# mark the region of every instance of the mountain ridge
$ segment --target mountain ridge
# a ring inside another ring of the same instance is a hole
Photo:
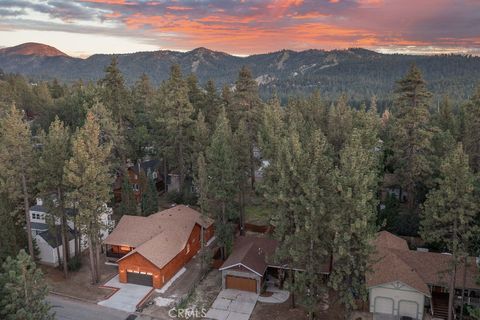
[[[69,57],[68,55],[54,47],[45,44],[33,42],[26,42],[16,46],[0,48],[0,54],[5,55],[17,55],[34,56],[38,56],[53,57],[60,56]]]
[[[396,54],[384,54],[361,48],[328,51],[317,49],[310,49],[302,51],[285,50],[242,57],[201,47],[185,52],[162,50],[120,54],[96,54],[84,59],[64,55],[54,56],[43,56],[11,54],[4,54],[10,48],[5,48],[0,51],[0,68],[6,72],[22,74],[34,80],[51,80],[55,78],[63,82],[71,83],[80,79],[87,81],[96,81],[103,76],[105,67],[109,64],[113,56],[117,56],[120,69],[123,73],[127,84],[132,85],[145,72],[156,86],[169,77],[169,69],[172,64],[179,64],[184,74],[195,73],[201,85],[208,80],[213,79],[219,87],[225,85],[233,87],[240,68],[246,66],[251,69],[254,78],[259,83],[261,96],[268,97],[276,93],[281,97],[301,95],[318,90],[328,99],[335,99],[343,93],[356,100],[369,100],[374,94],[380,99],[390,99],[396,82],[404,75],[412,63],[416,63],[424,73],[430,89],[437,97],[446,94],[458,100],[466,99],[473,91],[479,79],[480,69],[480,57],[456,55],[430,56],[420,56]]]

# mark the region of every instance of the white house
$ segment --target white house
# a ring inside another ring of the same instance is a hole
[[[49,213],[42,200],[38,198],[36,204],[30,208],[30,214],[32,234],[36,241],[39,251],[39,258],[41,263],[56,266],[59,264],[58,251],[60,252],[60,258],[63,259],[63,250],[61,236],[60,219],[55,219],[55,228],[48,224]],[[114,222],[111,217],[113,210],[105,205],[105,209],[100,218],[103,226],[100,232],[101,240],[105,239],[114,226]],[[76,210],[67,208],[67,236],[69,240],[70,253],[75,251],[75,232],[74,234],[75,225],[74,221]],[[79,239],[81,251],[85,250],[88,246],[85,238],[83,237]]]
[[[423,319],[426,310],[435,318],[446,319],[448,315],[448,297],[447,290],[452,256],[448,254],[410,250],[405,240],[385,231],[381,231],[374,242],[376,252],[372,260],[371,272],[367,274],[366,280],[369,293],[369,308],[372,313],[380,315],[382,319],[398,319],[404,317],[415,319]],[[466,288],[465,293],[467,303],[475,304],[480,294],[480,286],[475,280],[480,274],[475,258],[468,258],[467,270],[459,268],[456,275],[456,289],[460,297],[465,272]]]

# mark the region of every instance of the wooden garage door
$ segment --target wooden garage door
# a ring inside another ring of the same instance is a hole
[[[255,292],[256,294],[256,285],[257,283],[255,279],[252,279],[227,275],[226,280],[226,288],[231,289],[236,289],[246,291]]]
[[[374,313],[378,313],[387,314],[393,315],[394,302],[393,299],[386,297],[381,297],[377,296],[374,300]]]
[[[152,275],[143,274],[141,273],[127,272],[127,282],[129,283],[147,286],[153,286],[153,279]]]

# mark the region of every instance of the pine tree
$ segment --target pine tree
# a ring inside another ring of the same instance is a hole
[[[198,84],[198,80],[195,74],[192,74],[187,77],[186,81],[188,88],[188,94],[189,100],[194,109],[196,115],[201,110],[204,103],[205,98],[205,94],[204,93],[200,88]]]
[[[142,200],[141,205],[142,215],[145,216],[158,212],[158,192],[156,186],[155,181],[152,176],[153,175],[148,175],[147,178],[146,189],[142,193]]]
[[[18,253],[19,249],[23,247],[26,243],[25,242],[26,237],[25,232],[21,226],[16,221],[16,214],[15,210],[16,204],[9,198],[7,193],[1,191],[0,196],[0,243],[2,244],[0,247],[0,261],[4,261],[9,256],[13,256]]]
[[[232,200],[236,193],[237,188],[236,171],[236,158],[232,146],[232,132],[227,117],[223,108],[219,115],[215,131],[214,131],[210,145],[206,150],[207,168],[208,177],[212,177],[208,181],[208,189],[211,206],[211,211],[215,216],[215,229],[217,238],[221,248],[222,258],[225,259],[232,246],[233,238],[230,222],[232,213]]]
[[[29,125],[24,118],[24,114],[13,105],[0,120],[0,188],[8,194],[11,200],[16,201],[19,199],[23,199],[23,210],[25,216],[29,255],[34,256],[29,208],[30,197],[33,181],[34,156],[33,144],[31,140],[31,133]]]
[[[331,223],[334,191],[332,182],[333,172],[333,164],[329,154],[329,147],[325,137],[320,130],[314,130],[311,134],[311,138],[303,142],[302,149],[295,156],[297,161],[292,173],[294,174],[292,189],[296,185],[301,190],[297,198],[294,211],[295,231],[286,238],[289,243],[288,253],[293,259],[292,266],[305,266],[305,272],[300,272],[295,275],[294,289],[312,318],[317,310],[319,303],[323,301],[325,295],[328,291],[323,274],[323,268],[330,260],[330,252],[329,247],[333,237],[331,231]]]
[[[239,202],[240,234],[245,235],[245,210],[247,199],[247,194],[248,180],[250,176],[250,168],[249,137],[246,124],[242,119],[233,137],[233,149],[236,159],[237,168],[235,170],[237,174],[239,197]]]
[[[73,190],[69,196],[71,200],[76,206],[78,210],[78,221],[83,233],[87,236],[89,247],[89,253],[91,276],[92,285],[98,283],[99,279],[99,251],[100,243],[99,234],[102,227],[100,217],[105,209],[106,204],[110,198],[112,179],[110,172],[110,164],[108,160],[110,156],[111,148],[111,143],[101,143],[100,126],[92,112],[88,112],[85,125],[76,132],[73,138],[72,145],[72,157],[68,162],[66,168],[66,180]]]
[[[449,320],[452,319],[453,306],[455,291],[455,279],[456,267],[462,258],[465,259],[468,255],[468,251],[467,246],[473,234],[476,215],[478,209],[478,205],[474,196],[474,177],[470,169],[468,161],[468,156],[464,153],[462,144],[458,144],[454,151],[449,154],[442,163],[441,170],[441,179],[438,188],[431,190],[428,194],[423,207],[420,233],[423,239],[430,242],[436,242],[445,243],[447,247],[452,254],[452,266],[450,283],[449,288]]]
[[[121,201],[118,207],[118,211],[117,211],[120,216],[127,215],[137,215],[137,201],[133,189],[133,187],[129,179],[128,171],[124,170],[122,175],[121,196]]]
[[[193,168],[197,165],[197,160],[200,153],[204,152],[208,146],[210,138],[210,131],[206,122],[203,112],[200,110],[198,113],[193,132],[192,160]]]
[[[327,136],[329,141],[333,146],[336,153],[338,154],[348,139],[352,131],[353,125],[353,119],[352,112],[348,104],[348,100],[346,96],[342,95],[337,103],[331,106],[328,115],[328,127]]]
[[[41,150],[38,164],[39,180],[38,188],[42,197],[48,205],[49,213],[60,220],[61,225],[63,264],[63,268],[65,279],[68,274],[68,268],[67,264],[69,255],[69,249],[67,234],[67,219],[65,207],[65,196],[67,192],[67,184],[64,179],[65,167],[67,160],[71,157],[70,142],[70,135],[69,131],[60,120],[56,117],[50,126],[48,134],[41,134],[42,149]],[[52,194],[56,194],[56,202],[48,201]]]
[[[42,320],[54,319],[54,316],[50,310],[51,308],[45,300],[48,293],[48,288],[43,278],[43,274],[36,266],[31,256],[27,255],[25,251],[21,250],[15,258],[7,257],[2,266],[2,272],[0,272],[0,318],[7,320],[35,319]]]
[[[394,116],[393,156],[395,171],[399,178],[402,188],[406,190],[408,194],[408,205],[410,209],[414,209],[416,202],[417,191],[425,181],[426,177],[431,173],[431,165],[428,160],[428,157],[431,153],[431,147],[432,131],[429,124],[430,116],[428,108],[431,95],[426,88],[426,84],[419,69],[414,64],[405,77],[399,81],[396,93]]]
[[[271,160],[277,155],[280,147],[280,138],[283,134],[284,128],[284,112],[280,105],[280,102],[275,95],[266,105],[262,114],[262,120],[259,132],[259,144],[264,159]]]
[[[180,185],[182,192],[189,164],[191,148],[191,134],[194,110],[189,100],[188,93],[188,86],[182,76],[179,65],[172,65],[170,76],[160,89],[161,93],[158,101],[158,109],[160,113],[157,119],[161,128],[164,141],[169,148],[164,150],[164,154],[172,153],[174,155],[173,159],[177,167],[180,178]]]
[[[252,75],[250,70],[246,67],[242,67],[239,73],[238,78],[235,84],[235,89],[228,116],[231,123],[233,131],[236,131],[242,119],[245,123],[249,139],[249,143],[248,147],[251,185],[253,189],[255,182],[255,170],[258,165],[257,160],[254,155],[254,149],[257,144],[258,133],[263,105],[258,92],[258,86]]]
[[[153,146],[152,135],[153,120],[154,112],[152,106],[153,105],[154,89],[151,85],[147,74],[143,74],[136,83],[132,90],[132,101],[134,114],[132,120],[132,127],[127,132],[127,139],[129,148],[128,152],[130,159],[136,160],[141,159],[148,154],[147,148]]]
[[[106,67],[104,78],[99,80],[101,101],[110,112],[116,125],[118,126],[119,132],[123,138],[126,134],[128,125],[133,116],[133,110],[131,105],[130,96],[125,84],[123,76],[118,65],[118,59],[115,55],[111,61],[110,65]],[[117,142],[115,146],[115,152],[118,152],[118,156],[124,165],[126,159],[126,151],[127,149],[125,145],[121,145]],[[125,144],[125,139],[121,141]]]
[[[472,170],[476,173],[480,172],[480,143],[479,145],[480,137],[480,85],[477,90],[469,102],[465,105],[463,113],[464,131],[462,140],[467,154],[468,154]]]
[[[94,100],[92,106],[86,111],[90,111],[94,116],[96,121],[100,127],[100,142],[103,144],[111,144],[112,150],[109,160],[110,163],[112,163],[113,169],[119,171],[124,169],[124,163],[122,163],[122,156],[126,154],[125,143],[125,137],[119,125],[113,120],[113,116],[111,111],[107,109],[105,105],[97,100]]]
[[[367,290],[365,282],[365,275],[368,270],[369,258],[372,251],[371,243],[376,231],[375,223],[377,202],[376,197],[376,190],[378,182],[378,155],[375,150],[365,147],[362,142],[362,134],[360,129],[354,129],[351,136],[340,153],[340,161],[335,174],[336,197],[331,226],[333,234],[332,252],[334,264],[329,281],[331,287],[339,293],[339,300],[346,310],[347,316],[356,306],[356,300],[367,300]]]
[[[207,168],[205,158],[202,151],[198,156],[196,168],[196,173],[194,177],[194,183],[197,190],[198,198],[197,204],[199,205],[200,209],[201,217],[204,218],[208,216],[207,214],[209,206],[208,183]],[[207,260],[208,256],[205,250],[205,244],[204,229],[202,226],[201,233],[201,270],[204,270],[204,265],[209,262]]]
[[[203,105],[201,110],[205,117],[205,121],[209,129],[213,131],[215,127],[215,123],[221,108],[222,102],[218,94],[213,80],[208,80],[205,87],[205,91],[206,91],[204,100]]]

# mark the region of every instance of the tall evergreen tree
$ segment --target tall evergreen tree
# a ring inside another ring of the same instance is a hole
[[[328,115],[328,127],[327,136],[329,141],[333,146],[336,153],[338,154],[348,139],[352,131],[353,125],[353,120],[352,111],[348,105],[348,100],[346,96],[342,95],[336,104],[333,104],[330,108]]]
[[[202,111],[205,117],[205,121],[209,129],[213,131],[215,124],[217,118],[221,108],[222,102],[218,94],[215,86],[215,82],[212,80],[208,80],[205,87],[205,98],[203,104]]]
[[[118,207],[117,213],[121,216],[126,215],[137,215],[138,212],[137,207],[137,201],[133,189],[133,187],[129,179],[129,175],[127,170],[124,170],[122,177],[121,194],[121,201]]]
[[[399,81],[396,93],[393,131],[394,129],[393,143],[393,159],[395,168],[395,172],[399,177],[402,188],[408,192],[408,204],[410,209],[415,209],[417,191],[431,172],[431,166],[428,160],[431,150],[432,131],[429,122],[430,118],[429,109],[429,101],[432,94],[426,89],[426,84],[419,69],[414,64],[404,78]]]
[[[248,194],[247,195],[248,180],[250,176],[250,168],[249,137],[247,127],[245,122],[241,120],[237,129],[233,137],[233,149],[236,156],[236,162],[237,166],[236,170],[237,176],[239,196],[239,202],[240,234],[245,235],[245,210]]]
[[[152,175],[148,175],[147,178],[146,189],[142,193],[141,210],[143,216],[147,216],[154,213],[158,212],[158,193],[155,182]]]
[[[257,145],[258,131],[262,112],[263,104],[259,96],[258,89],[258,85],[254,79],[249,69],[245,67],[242,67],[239,73],[238,78],[235,84],[235,89],[231,105],[229,110],[228,116],[234,131],[238,128],[240,121],[244,120],[249,139],[249,144],[248,148],[249,157],[250,177],[252,188],[253,188],[255,181],[255,170],[258,164],[254,154],[254,150]]]
[[[39,177],[39,181],[38,188],[42,197],[48,205],[49,213],[60,220],[61,224],[61,228],[63,264],[63,268],[65,279],[68,274],[68,268],[67,264],[69,255],[69,249],[67,234],[67,219],[65,207],[65,198],[68,186],[64,178],[66,161],[71,157],[70,142],[70,135],[69,131],[57,117],[51,124],[48,133],[41,135],[42,148],[40,152],[38,165]],[[56,202],[48,201],[52,194],[56,195]]]
[[[202,152],[198,156],[196,168],[196,173],[194,177],[194,183],[197,190],[198,198],[197,202],[200,208],[201,217],[204,218],[208,216],[207,214],[209,206],[208,205],[209,200],[208,187],[208,183],[207,168],[205,158]],[[207,254],[205,250],[205,240],[204,229],[202,226],[201,233],[201,270],[204,271],[204,266],[207,262]]]
[[[173,159],[180,177],[180,185],[182,192],[189,163],[189,154],[191,151],[191,134],[194,110],[188,96],[188,86],[182,76],[179,65],[172,65],[170,76],[160,89],[161,93],[158,101],[158,109],[160,113],[157,119],[162,129],[165,142],[170,148],[164,151],[165,154],[170,152],[174,155]]]
[[[67,162],[66,173],[66,180],[73,190],[70,194],[71,201],[75,204],[78,209],[78,220],[83,233],[87,236],[89,248],[89,255],[92,285],[98,283],[99,279],[99,258],[100,242],[99,235],[102,224],[100,218],[105,209],[106,205],[110,198],[110,192],[112,180],[110,172],[110,164],[108,160],[110,156],[111,148],[111,143],[101,143],[100,126],[92,112],[88,112],[85,125],[76,132],[73,138],[72,147],[72,158]]]
[[[31,133],[29,125],[24,118],[24,114],[13,105],[0,119],[0,188],[9,195],[14,202],[21,198],[23,201],[22,207],[26,222],[25,227],[27,233],[28,247],[29,254],[33,257],[34,253],[29,210],[34,175],[33,168],[35,167],[33,154],[34,156],[33,144],[31,140]]]
[[[467,154],[468,154],[472,170],[476,173],[480,172],[480,143],[479,145],[480,137],[480,86],[478,86],[477,90],[468,103],[464,106],[463,117],[463,128],[464,126],[463,138],[462,140]]]
[[[15,212],[16,203],[11,200],[6,192],[0,192],[0,243],[2,244],[0,247],[0,261],[4,261],[9,256],[15,256],[18,252],[26,243],[26,237],[25,232],[20,224],[17,223],[16,210]]]
[[[54,315],[50,310],[51,308],[45,299],[48,293],[48,288],[42,274],[41,270],[36,267],[32,257],[27,254],[22,249],[15,258],[7,257],[2,266],[2,272],[0,272],[0,318],[7,320],[21,320],[25,319],[40,320],[47,320],[54,319]]]
[[[365,147],[362,142],[362,134],[359,129],[354,129],[351,136],[340,154],[340,161],[335,174],[336,197],[331,226],[334,236],[332,245],[333,263],[333,270],[329,280],[331,287],[338,292],[340,302],[345,308],[347,315],[356,307],[355,301],[359,299],[366,300],[367,296],[367,290],[365,282],[365,275],[368,270],[369,258],[372,251],[371,243],[374,237],[376,230],[375,224],[377,203],[376,198],[376,189],[378,182],[378,164],[376,151]]]
[[[133,116],[133,110],[131,105],[130,96],[125,84],[125,83],[122,73],[119,68],[118,59],[115,55],[111,61],[110,65],[106,66],[104,78],[99,80],[101,101],[110,112],[113,117],[114,122],[118,125],[120,136],[125,136],[127,132],[127,127]],[[118,145],[115,149],[115,152],[118,152],[117,156],[121,159],[124,165],[126,158],[126,147]]]
[[[428,194],[425,202],[423,208],[420,234],[425,241],[445,243],[452,255],[453,262],[449,287],[449,314],[448,319],[451,320],[454,311],[455,281],[456,267],[460,261],[468,256],[468,244],[473,234],[476,214],[478,208],[478,204],[475,200],[474,193],[474,177],[470,169],[468,161],[468,156],[464,153],[462,144],[458,144],[454,151],[449,154],[444,160],[441,167],[441,178],[438,188],[431,190]]]
[[[293,260],[293,266],[305,266],[305,272],[299,272],[295,277],[294,289],[312,318],[318,310],[319,303],[323,302],[325,295],[328,291],[323,274],[323,266],[329,263],[331,254],[329,247],[332,239],[331,225],[334,190],[332,182],[333,174],[333,164],[329,154],[329,146],[321,130],[316,130],[311,133],[311,138],[303,143],[302,148],[295,156],[298,162],[293,170],[294,180],[293,188],[297,185],[300,191],[294,213],[296,227],[294,233],[286,237],[290,241],[289,252]]]
[[[215,216],[215,229],[218,241],[221,248],[222,258],[225,259],[232,246],[233,238],[231,224],[233,199],[237,190],[236,159],[232,145],[232,134],[229,122],[226,116],[224,108],[219,115],[215,131],[214,131],[210,145],[206,150],[207,168],[207,175],[212,178],[208,180],[208,189],[211,206],[211,211]]]

